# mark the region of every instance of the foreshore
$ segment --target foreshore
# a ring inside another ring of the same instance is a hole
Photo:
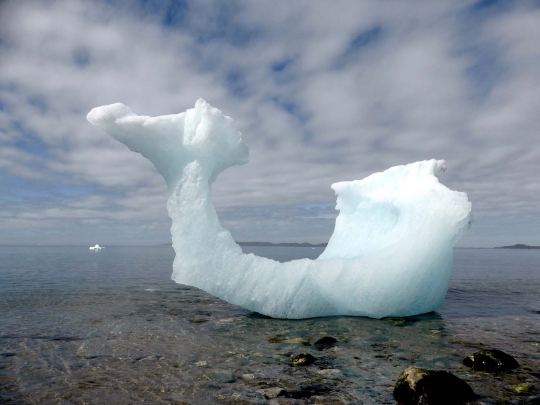
[[[15,309],[33,329],[7,336],[9,324],[4,324],[2,355],[0,359],[3,375],[0,394],[6,402],[51,404],[66,401],[73,403],[127,403],[142,402],[184,404],[395,404],[393,389],[400,372],[409,366],[447,370],[467,382],[479,396],[477,404],[507,404],[538,403],[540,375],[540,314],[531,312],[530,316],[472,317],[462,318],[435,313],[407,318],[372,319],[353,317],[334,317],[298,320],[273,319],[235,307],[192,287],[172,285],[167,288],[128,288],[101,293],[58,298],[37,314],[21,309]],[[493,374],[474,371],[463,364],[464,357],[482,348],[496,348],[513,355],[520,365],[515,371]],[[309,354],[313,359],[305,365],[294,364],[294,355]],[[335,342],[328,345],[314,344],[323,337],[333,337]],[[53,300],[52,296],[42,293],[42,301]],[[93,308],[82,314],[82,308]],[[46,325],[37,316],[47,319]]]

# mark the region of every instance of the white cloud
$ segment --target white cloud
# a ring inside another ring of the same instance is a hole
[[[249,146],[251,164],[227,170],[214,185],[214,198],[224,222],[238,239],[324,241],[332,232],[331,209],[307,216],[302,205],[334,201],[331,182],[360,178],[391,166],[429,158],[446,158],[449,169],[441,180],[454,189],[466,191],[473,202],[477,229],[463,240],[466,245],[489,245],[502,240],[496,232],[527,236],[527,242],[540,244],[540,233],[523,232],[523,227],[540,229],[538,200],[540,153],[532,146],[539,135],[540,76],[539,11],[526,5],[486,12],[472,10],[470,2],[327,2],[190,2],[177,25],[163,26],[166,9],[151,13],[134,3],[55,1],[3,3],[0,15],[0,169],[12,184],[19,181],[21,186],[5,195],[0,211],[9,213],[0,230],[19,243],[43,238],[86,243],[77,233],[115,236],[123,243],[168,241],[168,222],[165,211],[166,186],[151,164],[90,126],[84,117],[92,107],[119,101],[131,106],[138,114],[157,115],[182,112],[202,96],[235,120]],[[54,192],[56,185],[92,191]],[[31,204],[13,204],[29,194],[35,195]],[[495,218],[515,217],[514,226]]]

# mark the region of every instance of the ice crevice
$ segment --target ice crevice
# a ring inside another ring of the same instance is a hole
[[[471,205],[465,193],[450,190],[440,183],[437,176],[446,169],[445,161],[432,159],[394,167],[359,180],[336,183],[332,185],[337,197],[338,214],[334,232],[324,252],[317,260],[302,259],[284,263],[242,252],[228,231],[222,227],[212,201],[211,185],[222,171],[231,166],[248,163],[248,150],[231,118],[199,98],[194,108],[183,113],[156,117],[140,116],[121,103],[94,108],[87,116],[89,122],[150,160],[168,183],[167,209],[172,221],[171,233],[175,256],[172,278],[176,282],[197,287],[229,302],[266,315],[279,318],[303,318],[337,315],[367,316],[376,318],[413,315],[434,311],[442,306],[449,284],[453,267],[453,247],[469,226],[471,219]]]

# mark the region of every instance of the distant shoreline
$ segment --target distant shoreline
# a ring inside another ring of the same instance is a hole
[[[533,246],[522,244],[514,244],[516,245],[509,246],[495,247],[495,249],[540,249],[540,246]]]

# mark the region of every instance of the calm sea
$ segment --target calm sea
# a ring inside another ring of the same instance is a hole
[[[377,320],[348,317],[334,317],[294,321],[270,319],[223,302],[195,288],[175,284],[170,278],[174,253],[172,247],[109,247],[97,252],[84,247],[0,247],[0,403],[166,403],[201,404],[224,403],[269,403],[257,390],[276,386],[297,393],[296,403],[311,403],[312,397],[351,403],[392,403],[392,386],[400,371],[412,364],[435,368],[446,368],[468,380],[476,391],[488,398],[502,395],[497,385],[470,374],[461,364],[462,357],[477,348],[496,347],[508,352],[537,371],[540,364],[540,250],[456,249],[454,274],[444,307],[436,313],[412,318]],[[307,257],[316,258],[323,248],[244,247],[244,251],[284,261]],[[290,367],[288,355],[301,351],[313,352],[318,361],[309,368]],[[340,343],[330,350],[317,351],[311,343],[324,336],[334,336]],[[339,376],[325,377],[319,372],[326,369],[339,370]],[[506,403],[514,401],[509,393]]]

